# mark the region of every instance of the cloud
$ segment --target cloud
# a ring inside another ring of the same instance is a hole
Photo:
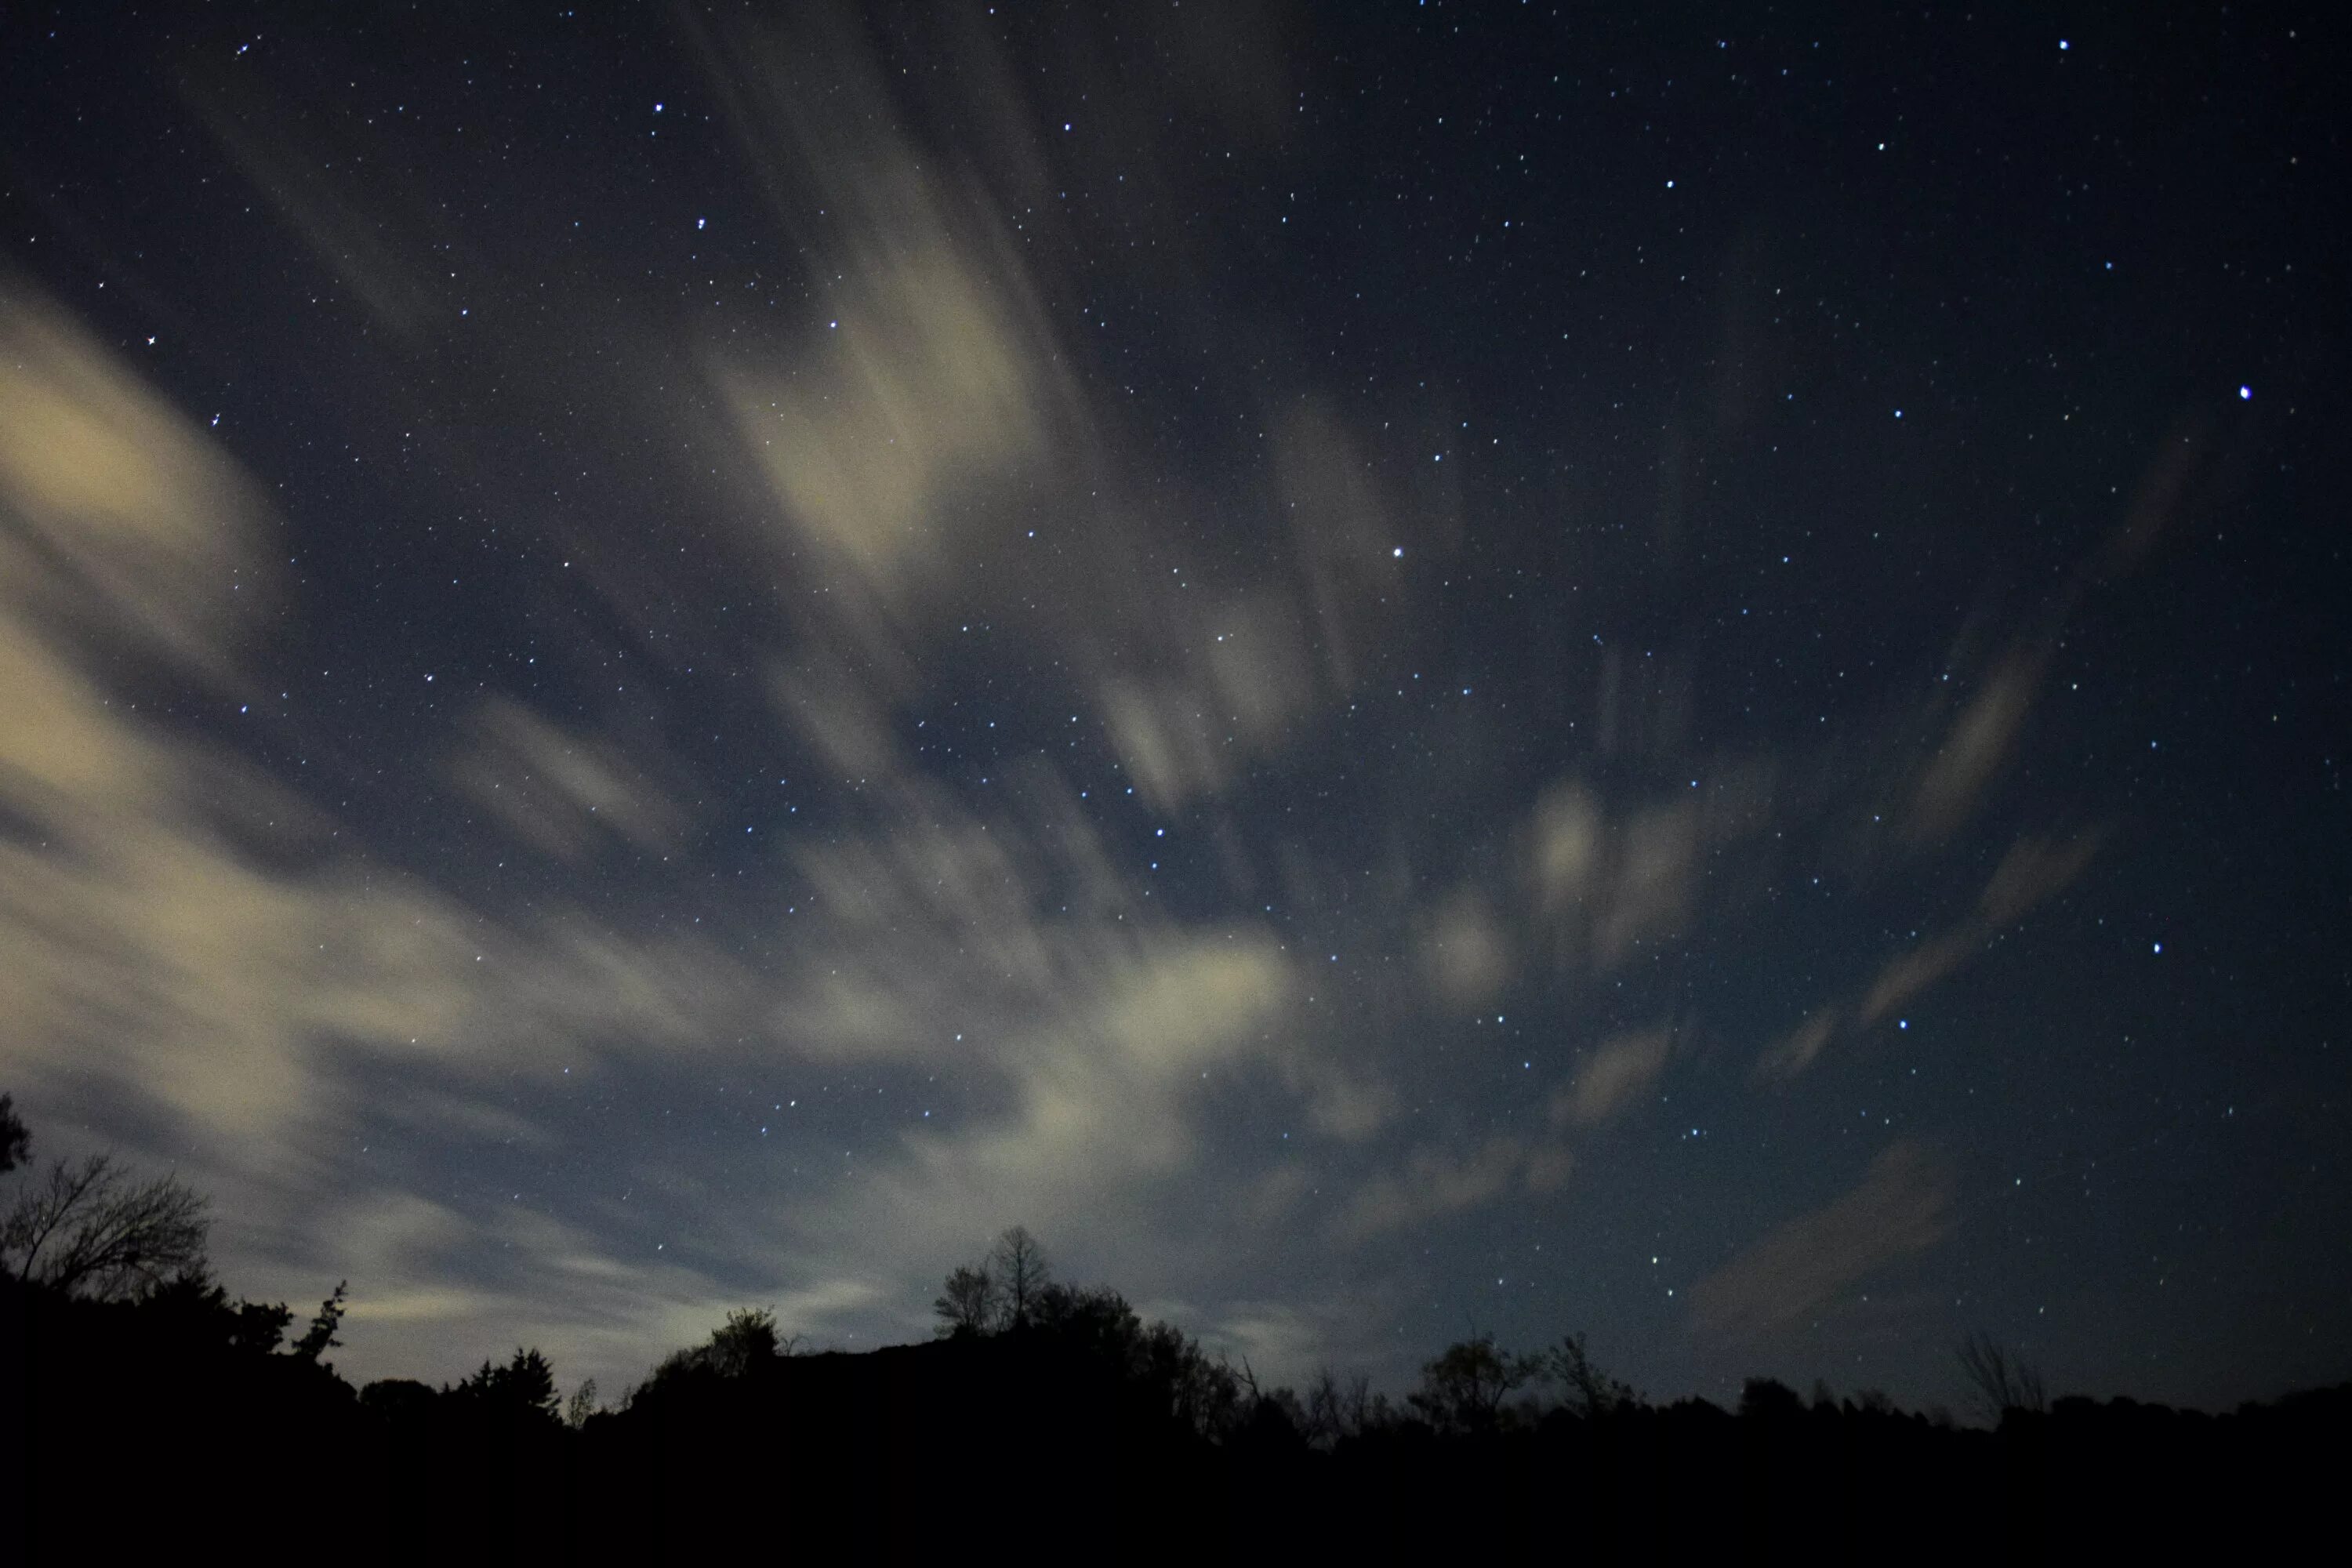
[[[1555,1125],[1570,1124],[1592,1128],[1611,1119],[1657,1081],[1668,1059],[1672,1032],[1663,1027],[1617,1037],[1596,1047],[1581,1065],[1571,1088],[1554,1098],[1550,1114]]]
[[[1557,1191],[1573,1164],[1568,1150],[1556,1142],[1497,1134],[1475,1150],[1460,1152],[1433,1144],[1413,1151],[1401,1172],[1377,1175],[1357,1190],[1341,1213],[1333,1229],[1336,1238],[1346,1245],[1360,1242],[1386,1231],[1419,1224],[1482,1205],[1517,1188],[1539,1193]]]
[[[262,518],[258,489],[172,409],[54,307],[0,278],[0,500],[7,517],[0,540],[0,587],[19,657],[52,665],[69,647],[160,651],[212,683],[226,678],[232,638],[277,581],[255,548]],[[15,734],[13,766],[24,766],[24,748],[43,744],[86,756],[98,722],[59,723],[68,716],[52,710],[43,728]],[[102,782],[84,772],[77,784]],[[61,671],[38,670],[54,684]]]
[[[436,280],[454,269],[436,263],[435,250],[453,251],[455,237],[432,221],[432,204],[407,196],[391,177],[403,160],[388,143],[352,135],[352,118],[320,104],[310,109],[282,105],[256,84],[255,67],[241,61],[234,72],[202,61],[188,64],[180,85],[183,96],[248,182],[274,205],[294,234],[380,325],[402,339],[413,338],[443,306]],[[462,253],[478,291],[486,270],[470,253]]]
[[[1250,761],[1279,750],[1291,727],[1316,695],[1313,668],[1297,635],[1294,615],[1270,594],[1232,596],[1205,613],[1171,605],[1165,657],[1148,660],[1156,675],[1110,671],[1097,682],[1097,699],[1125,770],[1152,807],[1169,813],[1199,796],[1215,795]]]
[[[1891,959],[1866,992],[1860,1008],[1861,1020],[1865,1025],[1882,1021],[1961,965],[1982,943],[1976,932],[1966,929],[1930,940]]]
[[[2029,835],[2014,841],[1979,895],[1975,908],[1952,929],[1893,956],[1885,963],[1852,1011],[1862,1026],[1875,1025],[1897,1014],[1963,965],[2041,902],[2067,888],[2088,867],[2105,836],[2094,831],[2063,840]],[[1817,1059],[1844,1021],[1838,1007],[1823,1007],[1763,1053],[1755,1070],[1758,1079],[1787,1080],[1799,1076]]]
[[[1396,1353],[1390,1324],[1397,1309],[1391,1289],[1359,1280],[1344,1291],[1283,1300],[1241,1299],[1207,1310],[1182,1300],[1156,1300],[1138,1304],[1140,1311],[1194,1331],[1206,1350],[1227,1356],[1237,1369],[1245,1364],[1266,1390],[1280,1386],[1302,1387],[1320,1366],[1349,1367],[1388,1359]]]
[[[1547,932],[1552,961],[1566,968],[1612,969],[1679,934],[1697,916],[1703,859],[1774,827],[1775,770],[1768,761],[1726,756],[1687,765],[1707,774],[1706,789],[1676,789],[1613,809],[1586,783],[1573,778],[1554,783],[1537,798],[1525,830],[1524,892],[1537,930]]]
[[[616,1256],[615,1237],[526,1207],[497,1206],[476,1215],[394,1189],[356,1194],[318,1216],[321,1234],[336,1239],[330,1262],[352,1282],[343,1352],[334,1358],[430,1380],[465,1375],[484,1359],[503,1362],[520,1342],[543,1351],[568,1384],[593,1375],[613,1401],[667,1348],[700,1340],[730,1309],[754,1299],[646,1246],[637,1257]],[[828,1279],[787,1290],[775,1299],[781,1319],[792,1330],[807,1333],[873,1304],[872,1284]]]
[[[2104,834],[2087,833],[2064,840],[2032,836],[2020,837],[2008,850],[1979,898],[1979,909],[1986,926],[1997,929],[2012,925],[2042,902],[2070,886],[2087,868],[2102,844]]]
[[[1832,1006],[1819,1010],[1766,1050],[1758,1066],[1757,1076],[1767,1080],[1792,1079],[1809,1068],[1829,1042],[1839,1024],[1839,1013]]]
[[[1537,907],[1546,915],[1555,915],[1582,902],[1591,889],[1600,857],[1602,816],[1598,799],[1582,784],[1570,781],[1552,785],[1536,804],[1531,826],[1532,853],[1530,862]]]
[[[916,595],[945,585],[959,556],[955,519],[969,515],[980,488],[1011,482],[1048,452],[1047,373],[1032,354],[1023,321],[1002,280],[956,245],[926,180],[901,170],[877,170],[873,184],[849,201],[870,231],[830,309],[837,312],[789,373],[720,363],[712,372],[747,449],[760,461],[797,536],[860,581],[876,601],[902,613]]]
[[[605,832],[656,854],[676,847],[688,816],[646,777],[629,753],[618,745],[572,734],[512,699],[489,698],[476,705],[465,721],[472,745],[450,765],[453,779],[474,802],[512,832],[546,854],[578,860]]]
[[[1915,840],[1932,841],[1948,837],[1974,813],[1984,793],[2008,760],[2033,700],[2044,659],[2039,651],[2019,647],[2001,658],[1955,718],[1943,742],[1917,775],[1907,820],[1907,831]]]
[[[1362,657],[1390,617],[1381,608],[1398,586],[1395,552],[1407,543],[1386,490],[1372,479],[1372,464],[1327,399],[1306,395],[1276,415],[1272,438],[1278,515],[1285,521],[1323,677],[1334,690],[1353,687],[1361,672]]]
[[[1050,477],[1050,464],[1086,454],[1082,405],[999,203],[920,151],[881,81],[875,55],[845,16],[809,7],[785,30],[687,22],[732,132],[769,195],[774,222],[792,231],[814,210],[826,215],[804,240],[813,272],[828,279],[824,319],[786,351],[761,355],[714,344],[705,370],[773,500],[779,530],[766,542],[778,556],[808,549],[839,599],[838,618],[877,653],[917,627],[922,608],[962,585],[975,548],[1000,538],[988,502]]]
[[[1378,1177],[1359,1190],[1341,1217],[1338,1229],[1343,1240],[1360,1240],[1378,1233],[1442,1216],[1486,1203],[1508,1190],[1526,1156],[1520,1141],[1499,1135],[1465,1155],[1433,1146],[1414,1151],[1402,1173]]]
[[[1421,964],[1431,986],[1441,1000],[1457,1008],[1486,1004],[1501,992],[1512,971],[1509,939],[1490,903],[1474,889],[1465,887],[1449,897],[1424,921],[1421,939]]]
[[[1780,1225],[1691,1289],[1690,1322],[1696,1333],[1720,1341],[1750,1340],[1809,1314],[1882,1267],[1932,1247],[1948,1229],[1951,1180],[1944,1162],[1918,1143],[1896,1142],[1874,1159],[1860,1184],[1824,1207]]]

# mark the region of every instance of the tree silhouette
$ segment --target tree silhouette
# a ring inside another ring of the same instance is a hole
[[[237,1356],[267,1356],[277,1351],[293,1314],[285,1305],[230,1300],[225,1289],[204,1273],[187,1270],[147,1290],[137,1300],[137,1311],[151,1328],[184,1349],[203,1345],[220,1345]]]
[[[740,1378],[781,1357],[793,1355],[799,1347],[800,1336],[781,1334],[772,1310],[743,1308],[730,1310],[725,1321],[704,1343],[674,1351],[656,1366],[649,1384],[660,1385],[697,1377]]]
[[[1632,1386],[1603,1373],[1590,1361],[1584,1333],[1571,1333],[1544,1354],[1544,1373],[1563,1387],[1565,1406],[1572,1413],[1588,1419],[1639,1402],[1640,1396]]]
[[[303,1335],[290,1349],[290,1354],[315,1364],[326,1350],[341,1343],[335,1336],[346,1310],[345,1302],[348,1281],[340,1281],[331,1296],[322,1302],[320,1309]]]
[[[599,1411],[597,1384],[593,1376],[583,1380],[565,1405],[563,1417],[566,1426],[576,1430],[584,1426],[588,1418]]]
[[[174,1277],[205,1273],[208,1200],[188,1189],[173,1174],[136,1181],[109,1155],[99,1152],[76,1163],[54,1162],[44,1178],[22,1193],[0,1227],[0,1258],[20,1281],[44,1284],[63,1293],[119,1300],[153,1289]]]
[[[8,1172],[27,1162],[30,1156],[30,1131],[14,1109],[12,1093],[0,1093],[0,1173]]]
[[[1805,1406],[1801,1396],[1786,1384],[1769,1377],[1749,1377],[1744,1382],[1738,1413],[1743,1418],[1763,1422],[1777,1422],[1793,1420],[1803,1413]]]
[[[1024,1226],[1015,1225],[1001,1234],[991,1254],[988,1268],[999,1284],[1003,1311],[1007,1327],[1025,1327],[1037,1306],[1041,1293],[1051,1282],[1051,1272],[1042,1246]]]
[[[789,1355],[797,1342],[782,1336],[772,1310],[745,1308],[730,1310],[723,1324],[711,1334],[707,1349],[710,1368],[723,1376],[741,1376],[782,1355]]]
[[[449,1392],[457,1398],[492,1409],[544,1417],[551,1422],[558,1419],[558,1397],[551,1366],[539,1350],[518,1347],[509,1363],[501,1367],[487,1360],[478,1372],[464,1380]]]
[[[1408,1396],[1408,1403],[1440,1431],[1457,1433],[1489,1431],[1497,1426],[1503,1404],[1511,1393],[1542,1374],[1542,1357],[1510,1353],[1498,1348],[1490,1331],[1453,1345],[1422,1368],[1422,1387]]]
[[[1956,1349],[1956,1354],[1978,1410],[1990,1424],[1998,1425],[2008,1411],[2015,1409],[2041,1415],[2048,1410],[2046,1393],[2039,1372],[2010,1352],[1987,1332],[1979,1331],[1969,1333]]]
[[[986,1332],[994,1325],[1000,1308],[1000,1292],[995,1280],[984,1264],[979,1267],[959,1266],[945,1279],[942,1293],[933,1303],[933,1311],[941,1321],[935,1331],[940,1337]]]
[[[1345,1438],[1357,1436],[1390,1422],[1387,1396],[1371,1391],[1369,1374],[1358,1372],[1343,1383],[1328,1366],[1319,1367],[1310,1381],[1304,1403],[1306,1416],[1301,1428],[1311,1443],[1331,1447]]]
[[[360,1391],[359,1403],[362,1408],[388,1422],[410,1422],[429,1411],[442,1395],[429,1385],[415,1379],[394,1378],[373,1381]]]

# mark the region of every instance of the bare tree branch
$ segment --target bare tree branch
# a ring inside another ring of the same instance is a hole
[[[169,1174],[140,1182],[103,1153],[89,1155],[76,1164],[57,1160],[41,1180],[21,1194],[0,1227],[0,1257],[22,1281],[44,1284],[61,1291],[110,1299],[131,1296],[205,1267],[208,1201]]]
[[[2047,1411],[2046,1393],[2039,1372],[2011,1353],[1981,1330],[1968,1335],[1955,1352],[1980,1415],[1997,1426],[2008,1410],[2015,1409],[2039,1414]]]
[[[1042,1244],[1023,1226],[1016,1225],[1001,1233],[989,1261],[989,1271],[999,1283],[1003,1308],[1010,1326],[1025,1326],[1037,1307],[1042,1293],[1052,1279]]]

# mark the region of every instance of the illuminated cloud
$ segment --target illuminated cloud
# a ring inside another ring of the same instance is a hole
[[[1918,1144],[1897,1142],[1874,1159],[1859,1185],[1822,1208],[1783,1223],[1691,1289],[1690,1322],[1700,1335],[1722,1341],[1750,1341],[1811,1313],[1881,1268],[1931,1247],[1946,1234],[1950,1208],[1950,1178],[1942,1160]]]
[[[788,521],[806,542],[862,581],[875,600],[901,614],[914,596],[949,584],[960,552],[952,519],[973,514],[986,487],[1012,482],[1048,450],[1043,386],[1010,306],[947,237],[926,191],[913,179],[890,179],[865,197],[878,255],[865,260],[813,353],[814,365],[783,376],[742,366],[715,371],[747,449],[763,464]]]
[[[1932,842],[1948,837],[1969,819],[2012,752],[2039,684],[2043,660],[2040,654],[2021,647],[2003,657],[1954,718],[1945,739],[1918,775],[1910,805],[1908,830],[1915,839]]]
[[[1790,1033],[1767,1049],[1759,1064],[1757,1077],[1765,1079],[1792,1079],[1809,1068],[1831,1040],[1840,1021],[1836,1008],[1824,1008],[1809,1016]]]
[[[2082,874],[2096,853],[2104,835],[2094,832],[2062,840],[2027,835],[2013,843],[1978,897],[1976,907],[1952,929],[1888,958],[1852,1010],[1861,1026],[1880,1024],[1906,1009],[1966,963],[2043,900],[2059,893]],[[1823,1007],[1761,1055],[1755,1073],[1759,1079],[1785,1081],[1800,1075],[1818,1058],[1844,1021],[1838,1007]]]
[[[1610,1120],[1656,1082],[1667,1061],[1673,1036],[1664,1027],[1613,1037],[1594,1049],[1584,1060],[1570,1089],[1556,1099],[1551,1111],[1554,1123],[1592,1127]]]
[[[454,779],[471,799],[517,836],[551,856],[577,860],[607,832],[644,849],[658,852],[676,846],[688,816],[648,780],[623,747],[572,734],[512,699],[491,698],[475,707],[466,721],[474,743],[452,766]]]
[[[1987,927],[1997,930],[2013,925],[2036,906],[2067,888],[2083,873],[2097,852],[2105,835],[2095,831],[2064,840],[2031,836],[2019,838],[2007,851],[1979,898],[1979,910]]]
[[[1508,981],[1511,967],[1508,940],[1493,909],[1475,889],[1465,888],[1451,897],[1428,919],[1422,940],[1421,963],[1433,990],[1444,1002],[1458,1007],[1489,1003]]]
[[[1336,1228],[1342,1241],[1358,1242],[1381,1232],[1428,1221],[1490,1202],[1510,1189],[1525,1166],[1528,1152],[1519,1139],[1498,1135],[1475,1150],[1461,1153],[1433,1146],[1414,1150],[1402,1172],[1377,1177],[1359,1190],[1342,1215]]]
[[[1588,789],[1571,782],[1552,786],[1537,805],[1533,816],[1531,868],[1537,906],[1546,916],[1555,916],[1582,904],[1591,889],[1600,860],[1602,816],[1599,803]]]
[[[173,410],[52,305],[0,282],[0,486],[9,527],[0,537],[0,591],[23,658],[37,644],[89,651],[130,646],[155,649],[215,681],[226,678],[232,639],[277,582],[258,552],[259,490]],[[60,745],[56,725],[44,724],[15,743]]]
[[[1980,940],[1972,931],[1963,931],[1933,939],[1890,960],[1865,994],[1860,1007],[1860,1018],[1864,1025],[1879,1022],[1890,1016],[1962,964],[1980,945]]]

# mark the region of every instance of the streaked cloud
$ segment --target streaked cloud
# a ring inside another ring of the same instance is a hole
[[[1555,1122],[1591,1128],[1609,1121],[1655,1083],[1666,1065],[1672,1042],[1671,1030],[1657,1028],[1613,1037],[1593,1049],[1584,1059],[1570,1088],[1554,1100],[1551,1117]]]
[[[1927,938],[1887,959],[1851,1008],[1853,1026],[1866,1027],[1894,1017],[1962,967],[2042,902],[2063,890],[2084,872],[2096,853],[2105,835],[2095,830],[2063,839],[2027,835],[2013,842],[1979,893],[1975,906],[1948,931]],[[1763,1051],[1755,1072],[1759,1079],[1786,1081],[1808,1069],[1847,1021],[1846,1014],[1833,1005],[1816,1009],[1801,1026]]]
[[[1894,1144],[1877,1156],[1857,1186],[1822,1208],[1782,1223],[1691,1289],[1690,1323],[1696,1332],[1710,1339],[1746,1341],[1769,1333],[1816,1310],[1882,1268],[1929,1247],[1943,1237],[1951,1220],[1951,1179],[1943,1160],[1922,1145],[1906,1142]]]
[[[1943,741],[1918,774],[1910,803],[1908,831],[1916,839],[1932,841],[1947,837],[1969,819],[2012,753],[2039,685],[2043,659],[2038,651],[2021,647],[2009,651],[1979,682],[1975,692],[1955,715]]]
[[[606,832],[656,853],[676,845],[689,818],[643,772],[623,746],[572,734],[512,699],[493,696],[478,705],[466,720],[473,744],[451,764],[454,779],[471,799],[517,836],[549,855],[578,859]]]

